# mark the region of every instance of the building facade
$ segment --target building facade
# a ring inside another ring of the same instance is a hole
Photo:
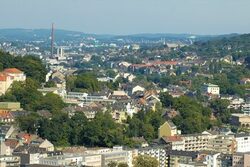
[[[242,153],[246,152],[250,152],[250,134],[237,134],[236,133],[235,138],[237,145],[236,153],[237,152],[244,152]]]
[[[6,93],[6,92],[14,81],[25,81],[26,79],[26,75],[21,71],[15,68],[8,68],[4,70],[5,71],[0,72],[0,95],[2,95]]]

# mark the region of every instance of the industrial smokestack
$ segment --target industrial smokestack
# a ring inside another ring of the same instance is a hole
[[[54,52],[54,23],[52,23],[51,36],[51,58],[55,57],[54,56],[53,54]]]

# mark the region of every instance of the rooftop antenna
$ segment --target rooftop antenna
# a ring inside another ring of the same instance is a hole
[[[51,58],[53,58],[54,48],[54,23],[52,23],[51,36]]]

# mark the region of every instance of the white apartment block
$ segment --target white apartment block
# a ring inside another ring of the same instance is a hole
[[[144,148],[140,150],[138,150],[138,154],[141,155],[148,155],[157,159],[159,163],[159,167],[166,167],[168,162],[168,157],[166,155],[166,150],[165,148],[157,147],[153,147],[151,148]]]
[[[237,147],[236,152],[240,152],[244,153],[246,152],[250,152],[250,134],[236,134],[235,137],[237,145]]]
[[[65,166],[70,165],[79,166],[81,165],[83,161],[83,157],[81,156],[75,156],[71,155],[73,156],[67,155],[62,155],[58,156],[42,158],[39,160],[39,164],[43,165],[54,166]]]
[[[134,152],[131,150],[123,150],[123,148],[119,146],[115,147],[113,147],[113,149],[108,148],[96,149],[92,149],[94,150],[89,149],[86,151],[85,152],[86,155],[101,155],[101,161],[102,165],[100,166],[106,167],[111,162],[124,163],[128,164],[129,167],[132,167],[133,156]]]
[[[83,159],[82,165],[84,166],[99,167],[101,166],[102,158],[102,156],[100,155],[85,155],[84,154]]]

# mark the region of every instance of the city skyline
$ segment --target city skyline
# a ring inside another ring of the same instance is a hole
[[[188,2],[183,0],[159,0],[155,1],[149,0],[139,0],[135,1],[129,0],[125,1],[117,0],[108,0],[104,1],[96,0],[75,0],[71,1],[65,0],[56,0],[52,1],[46,0],[42,1],[22,0],[10,0],[12,1],[3,0],[1,5],[0,18],[4,22],[0,23],[0,29],[7,28],[26,28],[30,29],[45,28],[49,29],[53,21],[57,28],[61,29],[78,31],[88,33],[123,35],[129,34],[154,33],[173,33],[202,34],[211,35],[235,33],[248,33],[250,25],[250,12],[248,8],[250,1],[244,0],[235,1],[231,0],[222,0],[218,1],[214,0],[189,0]]]

